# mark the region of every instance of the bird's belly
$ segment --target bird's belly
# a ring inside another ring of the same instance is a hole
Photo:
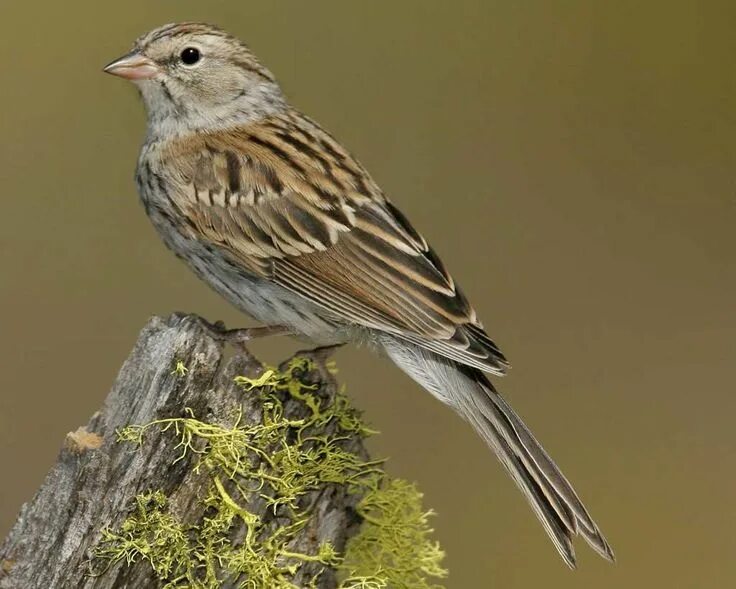
[[[205,282],[235,307],[266,325],[283,325],[318,345],[331,345],[349,341],[351,329],[331,319],[328,314],[309,301],[268,280],[258,277],[234,264],[221,249],[182,235],[165,216],[158,215],[155,211],[150,211],[151,220],[168,247],[179,257]]]

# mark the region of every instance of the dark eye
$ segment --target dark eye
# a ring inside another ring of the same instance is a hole
[[[201,56],[200,52],[197,48],[191,47],[187,47],[181,52],[180,57],[182,62],[186,65],[194,65],[200,60]]]

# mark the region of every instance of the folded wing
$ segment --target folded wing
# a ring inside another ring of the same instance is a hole
[[[453,360],[496,374],[504,373],[508,365],[502,353],[485,332],[471,306],[424,238],[413,229],[404,216],[386,199],[364,169],[328,135],[304,117],[287,120],[270,121],[198,143],[182,143],[174,157],[189,162],[176,205],[188,222],[187,230],[202,240],[225,250],[242,267],[308,299],[343,321],[390,333]]]

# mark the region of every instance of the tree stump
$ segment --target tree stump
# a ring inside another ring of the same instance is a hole
[[[201,504],[206,475],[196,468],[197,452],[190,452],[177,461],[182,452],[175,435],[151,435],[138,447],[118,441],[115,433],[126,426],[185,415],[185,409],[213,424],[232,421],[234,412],[242,412],[243,421],[259,419],[263,409],[258,395],[246,395],[234,382],[235,375],[258,376],[264,367],[245,352],[225,361],[222,345],[192,317],[175,314],[165,319],[154,318],[145,326],[130,356],[124,364],[102,409],[83,427],[68,434],[57,461],[33,499],[24,505],[10,534],[0,546],[0,589],[28,589],[83,588],[87,589],[154,588],[161,585],[149,563],[143,557],[131,563],[115,562],[103,573],[90,577],[90,568],[103,529],[117,530],[130,514],[135,497],[159,489],[168,499],[168,509],[183,521],[193,523],[204,518],[206,507]],[[310,517],[289,547],[304,554],[315,554],[325,541],[342,552],[348,539],[361,527],[355,506],[361,497],[337,484],[326,482],[303,497],[299,506],[309,510]],[[336,572],[328,565],[306,562],[295,575],[294,584],[306,583],[321,568],[315,587],[327,589],[337,587]],[[335,397],[336,383],[320,358],[314,358],[312,374],[305,375],[319,396]],[[247,508],[272,526],[289,526],[288,515],[257,498]],[[354,434],[340,443],[359,456],[367,458],[360,435]],[[283,409],[294,420],[310,411],[304,404],[286,400]],[[242,579],[229,579],[219,586],[237,587]],[[232,534],[243,534],[242,526]]]

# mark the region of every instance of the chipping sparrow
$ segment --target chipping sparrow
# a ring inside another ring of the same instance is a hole
[[[509,364],[487,334],[471,306],[428,243],[383,193],[361,164],[319,125],[289,105],[274,77],[242,42],[213,26],[188,23],[163,26],[138,39],[130,53],[106,66],[105,71],[133,81],[139,89],[148,112],[148,133],[138,161],[137,184],[144,207],[165,243],[206,282],[238,308],[267,325],[305,337],[321,346],[360,341],[382,351],[412,378],[468,421],[491,447],[524,494],[566,563],[575,566],[572,537],[579,534],[603,557],[613,561],[612,550],[565,477],[516,414],[483,374],[503,375]]]

